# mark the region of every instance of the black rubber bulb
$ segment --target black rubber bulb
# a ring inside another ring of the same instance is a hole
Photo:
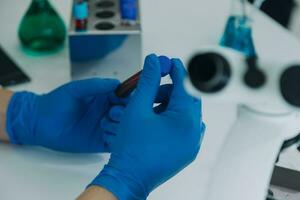
[[[258,89],[262,87],[266,82],[266,77],[263,71],[258,68],[257,63],[257,58],[255,57],[251,57],[246,59],[246,64],[247,62],[248,69],[244,77],[244,81],[247,86],[254,89]]]

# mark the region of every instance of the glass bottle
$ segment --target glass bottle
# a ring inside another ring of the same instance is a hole
[[[256,57],[256,52],[252,36],[252,21],[249,17],[247,11],[247,9],[246,0],[232,0],[232,10],[230,15],[227,21],[224,33],[220,42],[221,45],[227,47],[232,48],[241,52],[245,54],[245,56],[250,57]]]
[[[79,32],[83,31],[82,32],[87,30],[88,20],[88,5],[86,1],[80,1],[76,3],[75,2],[73,10],[74,9],[75,26],[75,30]]]
[[[20,24],[18,33],[21,43],[25,50],[35,54],[45,54],[57,51],[63,46],[65,40],[66,34],[66,28],[63,21],[51,5],[48,0],[32,0],[30,6],[22,19]]]

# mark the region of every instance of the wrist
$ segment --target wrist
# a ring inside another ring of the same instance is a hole
[[[34,144],[33,135],[34,135],[33,130],[34,130],[33,126],[33,122],[35,118],[33,117],[34,113],[34,107],[36,100],[36,94],[29,92],[15,92],[12,96],[8,105],[6,116],[7,121],[6,122],[6,131],[9,137],[11,143],[16,144]]]
[[[92,186],[88,188],[76,199],[79,200],[99,200],[99,198],[100,196],[102,200],[117,200],[115,196],[110,192],[103,188],[98,186]]]
[[[103,169],[100,173],[92,182],[89,186],[96,185],[104,188],[109,191],[116,196],[118,200],[145,200],[149,194],[146,190],[144,186],[139,179],[140,178],[133,173],[134,169],[130,167],[127,168],[123,161],[120,162],[116,155],[112,155],[109,162]],[[120,168],[117,166],[123,166]]]
[[[6,118],[7,108],[11,98],[13,94],[13,92],[11,91],[0,89],[0,100],[1,98],[0,105],[0,140],[6,142],[8,142],[8,135],[6,131]]]

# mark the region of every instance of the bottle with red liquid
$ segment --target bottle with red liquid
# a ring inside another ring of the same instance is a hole
[[[86,1],[80,1],[76,3],[75,2],[74,9],[75,26],[75,30],[80,32],[81,31],[85,31],[87,30],[88,20],[88,5]]]

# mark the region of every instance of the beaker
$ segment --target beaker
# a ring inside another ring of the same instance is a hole
[[[220,42],[220,45],[234,49],[240,51],[248,57],[255,57],[257,56],[252,36],[252,19],[248,16],[247,9],[246,0],[232,0],[232,10],[225,27],[225,30]]]

